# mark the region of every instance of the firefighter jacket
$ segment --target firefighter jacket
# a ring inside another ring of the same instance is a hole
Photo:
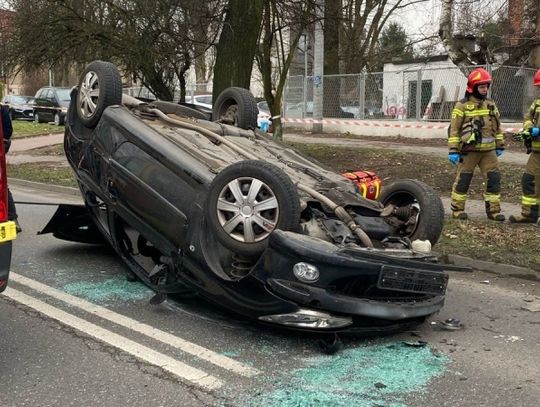
[[[452,117],[449,131],[448,144],[450,152],[481,152],[504,148],[504,137],[501,128],[499,111],[493,100],[489,99],[482,100],[478,99],[473,96],[470,96],[456,103],[452,112]]]
[[[534,127],[540,127],[540,99],[536,99],[531,105],[528,110],[524,117],[523,130],[528,131]],[[540,137],[533,137],[531,143],[532,151],[540,154]]]

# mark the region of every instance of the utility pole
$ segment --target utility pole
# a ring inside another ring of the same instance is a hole
[[[322,122],[323,116],[324,63],[324,36],[323,25],[325,0],[318,0],[316,13],[317,17],[314,30],[314,54],[313,77],[313,118],[314,122],[312,131],[319,133],[323,131],[323,126]]]

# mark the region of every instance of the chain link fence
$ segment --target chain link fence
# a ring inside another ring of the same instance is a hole
[[[460,68],[456,67],[409,69],[350,75],[328,75],[323,77],[323,117],[330,118],[443,121],[450,121],[451,112],[456,102],[464,97],[468,74],[478,66]],[[535,70],[530,68],[507,66],[482,66],[492,74],[493,80],[490,90],[490,97],[494,99],[500,111],[502,120],[520,122],[525,111],[537,96],[532,81]],[[285,118],[313,118],[313,77],[293,76],[288,78],[284,96],[284,106],[283,113]]]

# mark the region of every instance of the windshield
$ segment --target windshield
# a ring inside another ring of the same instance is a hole
[[[56,89],[57,95],[60,101],[70,101],[70,95],[71,89],[69,88],[58,88]]]
[[[29,96],[11,96],[10,99],[10,103],[17,104],[25,104],[32,103],[34,98]]]

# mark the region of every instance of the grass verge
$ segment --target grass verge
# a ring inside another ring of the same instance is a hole
[[[32,121],[13,120],[13,138],[22,138],[31,136],[46,135],[54,133],[64,133],[64,126],[58,126],[52,125],[45,123],[36,123]]]
[[[368,170],[376,172],[383,181],[383,186],[389,182],[397,179],[410,178],[417,179],[426,183],[443,195],[450,195],[456,172],[455,168],[450,165],[447,159],[431,155],[400,152],[393,150],[385,150],[369,148],[361,148],[339,147],[321,144],[289,143],[294,147],[336,171],[343,172],[353,170]],[[500,163],[501,175],[501,193],[503,201],[519,203],[521,199],[521,179],[523,167],[519,165]],[[485,182],[477,169],[473,178],[469,191],[469,197],[473,199],[483,199],[483,194],[485,190]]]
[[[8,165],[8,176],[14,178],[22,179],[30,181],[73,187],[77,187],[77,185],[71,168],[64,165],[61,166],[49,163],[25,163],[27,164]]]
[[[540,272],[540,252],[537,247],[539,228],[533,225],[514,225],[489,221],[477,220],[459,221],[446,218],[442,235],[434,250],[444,255],[454,254],[481,260],[514,265],[531,269]]]

